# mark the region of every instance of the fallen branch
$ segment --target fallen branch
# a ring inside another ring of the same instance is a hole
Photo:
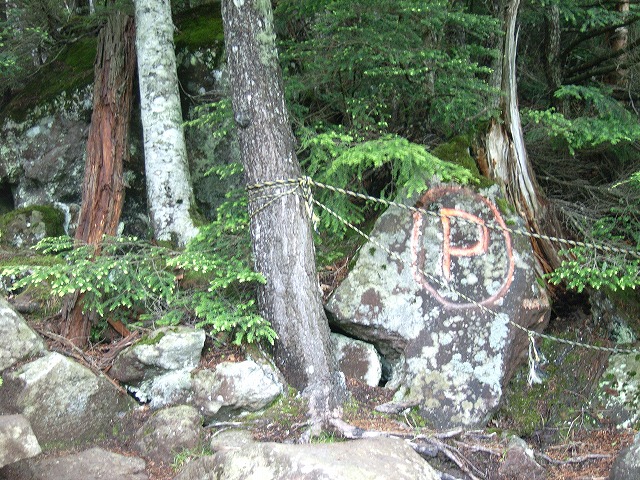
[[[613,457],[608,454],[588,454],[570,458],[566,460],[557,460],[543,453],[534,451],[535,456],[544,460],[551,464],[556,465],[565,465],[570,464],[581,463],[592,460],[609,459]]]

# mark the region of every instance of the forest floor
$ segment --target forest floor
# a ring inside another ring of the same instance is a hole
[[[459,479],[507,480],[497,474],[512,434],[518,435],[517,431],[492,427],[473,431],[454,430],[445,432],[431,430],[414,414],[407,412],[397,415],[383,415],[375,411],[376,406],[390,401],[393,395],[391,390],[380,387],[371,387],[351,379],[347,384],[351,395],[344,409],[344,421],[368,431],[381,432],[409,440],[434,438],[441,447],[434,457],[425,457],[432,466]],[[613,462],[620,450],[631,443],[635,432],[631,430],[618,430],[613,427],[592,428],[580,423],[566,432],[550,427],[537,430],[524,438],[533,451],[537,462],[545,469],[548,480],[607,480]],[[227,429],[238,428],[250,431],[255,441],[292,443],[298,441],[307,426],[304,407],[298,397],[283,400],[262,414],[227,422],[214,423],[206,428],[207,436],[203,442],[203,450],[182,455],[171,465],[147,461],[148,480],[172,480],[185,462],[204,454],[212,454],[207,446],[213,436]],[[221,345],[214,347],[208,345],[199,368],[212,368],[221,361],[242,361],[245,357],[243,350],[235,346]],[[134,446],[127,440],[118,442],[111,440],[101,446],[125,455],[137,456]],[[136,431],[153,412],[142,406],[135,414],[129,426],[130,434]],[[346,441],[337,434],[327,431],[313,442],[337,442]],[[103,349],[97,346],[87,352],[99,364]],[[62,345],[49,342],[50,346],[59,349]],[[457,466],[451,458],[461,463]]]

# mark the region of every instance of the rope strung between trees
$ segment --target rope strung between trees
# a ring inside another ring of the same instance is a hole
[[[286,185],[297,185],[303,188],[307,189],[312,186],[355,198],[374,202],[387,206],[392,206],[413,212],[417,212],[423,215],[439,218],[446,215],[413,206],[406,205],[398,202],[383,199],[337,187],[318,182],[306,176],[300,177],[266,182],[254,184],[246,187],[248,192],[253,192]],[[529,232],[525,230],[511,228],[492,223],[487,223],[486,227],[491,230],[505,232],[537,239],[549,241],[572,247],[582,247],[591,248],[605,252],[622,254],[640,258],[640,250],[595,243],[578,241]],[[470,221],[457,216],[455,220],[468,222]]]
[[[308,177],[295,178],[255,184],[247,187],[249,194],[277,187],[295,185],[294,188],[271,195],[267,194],[251,198],[251,200],[270,199],[267,203],[261,206],[256,212],[252,212],[252,216],[270,205],[279,198],[291,194],[299,195],[304,201],[307,206],[306,210],[315,225],[317,218],[313,212],[312,206],[316,205],[343,224],[399,262],[410,266],[408,262],[397,253],[392,251],[354,225],[334,211],[311,196],[311,185],[357,198],[374,201],[389,206],[395,206],[409,211],[440,218],[440,214],[423,209],[385,200],[317,182]],[[535,345],[535,338],[545,339],[558,343],[581,348],[614,354],[639,354],[640,350],[598,346],[561,338],[531,330],[509,319],[509,324],[527,334],[530,342],[529,351],[529,383],[537,382],[536,366],[540,363],[541,357]],[[630,254],[640,258],[640,252],[604,245],[593,244],[535,234],[519,230],[515,230],[495,225],[486,225],[491,229],[543,239],[571,245],[596,248],[605,251]],[[469,303],[494,317],[499,316],[497,312],[464,294],[453,289],[437,278],[422,269],[417,269],[420,273],[433,282],[455,294]],[[460,221],[465,219],[456,216]]]

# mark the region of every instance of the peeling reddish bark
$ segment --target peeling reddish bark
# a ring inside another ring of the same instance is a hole
[[[94,68],[95,72],[92,119],[88,137],[81,210],[75,238],[78,243],[96,245],[96,255],[100,250],[100,243],[104,235],[115,235],[124,200],[123,163],[128,157],[128,141],[131,112],[133,80],[135,71],[135,26],[132,18],[122,13],[116,13],[110,16],[99,37],[98,51]],[[78,346],[85,346],[90,335],[91,317],[82,313],[82,294],[77,293],[66,300],[63,310],[63,335]]]

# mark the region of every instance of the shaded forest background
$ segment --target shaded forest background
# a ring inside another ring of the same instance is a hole
[[[481,185],[489,183],[476,163],[482,149],[482,136],[492,121],[499,121],[501,92],[494,81],[502,60],[500,50],[506,1],[279,0],[272,4],[288,105],[303,169],[316,180],[390,199],[398,192],[420,190],[426,172]],[[527,152],[541,188],[562,225],[562,234],[584,241],[613,244],[634,250],[640,248],[640,125],[638,121],[640,8],[633,0],[527,0],[518,9],[517,82],[518,101]],[[133,240],[104,246],[102,260],[82,265],[91,250],[68,252],[71,244],[58,240],[43,247],[76,260],[74,273],[64,270],[69,262],[45,267],[30,280],[51,280],[56,268],[61,283],[53,283],[54,294],[85,290],[85,307],[103,317],[114,310],[153,304],[155,309],[131,320],[173,324],[190,319],[233,334],[232,339],[273,339],[273,332],[260,320],[253,299],[253,286],[263,281],[250,266],[246,205],[242,190],[227,192],[227,201],[203,224],[200,235],[180,254]],[[22,0],[0,3],[0,71],[3,115],[20,116],[29,106],[91,82],[98,31],[113,10],[133,13],[130,3],[78,3],[55,0]],[[638,259],[581,246],[563,258],[562,267],[548,272],[547,280],[579,290],[589,288],[627,291],[640,283]],[[176,45],[208,46],[222,34],[218,3],[173,2]],[[233,138],[236,128],[223,80],[219,90],[182,98],[189,128],[204,129],[219,139]],[[353,253],[357,243],[331,216],[321,216],[318,239],[321,263],[329,266]],[[375,207],[327,195],[319,199],[355,224],[367,224],[376,214]],[[176,288],[174,270],[186,271],[198,288],[196,296]],[[238,167],[209,165],[203,170],[222,176],[239,175]],[[120,264],[123,274],[114,280],[99,273]],[[124,286],[132,294],[109,298]],[[122,265],[133,264],[141,266],[133,273]],[[179,27],[189,21],[189,36]],[[465,168],[459,171],[439,159]]]

